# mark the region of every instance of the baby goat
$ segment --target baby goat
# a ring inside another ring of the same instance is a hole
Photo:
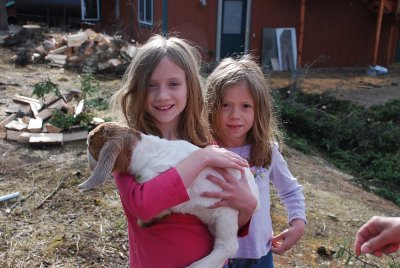
[[[145,135],[131,128],[115,123],[102,123],[88,134],[88,152],[90,169],[94,170],[92,175],[84,182],[77,187],[82,190],[94,188],[102,184],[112,172],[120,172],[132,174],[140,184],[150,180],[171,167],[175,166],[193,152],[200,148],[188,142],[181,140],[170,141],[149,135]],[[192,214],[196,216],[207,225],[214,238],[214,247],[212,252],[207,256],[189,266],[190,267],[222,267],[226,259],[233,256],[238,248],[237,234],[238,228],[238,211],[228,207],[222,207],[214,209],[207,208],[218,200],[202,197],[201,193],[205,191],[221,191],[218,186],[206,179],[209,174],[222,178],[218,172],[211,168],[205,168],[198,176],[187,190],[190,197],[189,201],[171,208],[161,214],[165,215],[172,212]],[[254,178],[249,168],[245,169],[245,174],[252,192],[258,199],[258,189],[255,183]],[[233,169],[227,170],[239,180],[241,177],[240,171]]]

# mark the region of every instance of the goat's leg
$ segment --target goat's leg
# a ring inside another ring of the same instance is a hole
[[[238,249],[239,246],[237,238],[238,224],[238,211],[234,210],[230,208],[219,208],[220,211],[215,213],[219,215],[214,220],[213,225],[210,229],[214,236],[214,247],[212,252],[207,256],[198,261],[195,262],[188,267],[190,268],[208,268],[212,267],[218,268],[223,267],[226,260],[234,255]]]

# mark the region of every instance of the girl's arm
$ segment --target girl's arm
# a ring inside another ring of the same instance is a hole
[[[290,227],[272,238],[272,251],[276,254],[282,254],[291,248],[303,235],[305,231],[306,220],[305,209],[305,199],[302,191],[302,187],[298,183],[289,170],[286,162],[278,149],[278,145],[274,144],[273,148],[270,179],[285,207],[288,214],[288,220]]]
[[[142,184],[137,183],[132,175],[114,173],[115,179],[124,207],[135,217],[146,221],[156,216],[164,210],[189,200],[186,190],[192,183],[202,169],[209,166],[214,167],[230,168],[242,169],[243,166],[248,166],[247,161],[228,151],[217,146],[207,146],[209,147],[195,151],[184,160],[177,165],[177,166]]]
[[[302,191],[302,186],[298,183],[297,179],[293,176],[289,170],[287,163],[278,149],[278,145],[274,143],[272,155],[271,171],[270,178],[276,190],[278,195],[282,201],[285,207],[288,214],[288,223],[289,223],[296,219],[300,219],[306,222],[305,205],[305,198]]]
[[[187,201],[190,199],[180,177],[175,168],[171,168],[153,179],[142,184],[137,183],[135,177],[129,174],[115,173],[114,174],[115,181],[119,192],[122,203],[126,211],[134,217],[147,221],[153,218],[159,214],[164,210]]]

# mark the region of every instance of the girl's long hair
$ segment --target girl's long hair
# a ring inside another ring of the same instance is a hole
[[[203,148],[212,142],[212,138],[208,128],[204,99],[202,92],[202,80],[199,73],[199,66],[200,60],[199,53],[196,48],[183,39],[172,37],[167,38],[160,35],[154,35],[142,46],[137,48],[134,57],[123,77],[121,88],[113,96],[111,100],[113,111],[119,113],[116,115],[131,127],[146,134],[156,135],[161,137],[161,133],[156,127],[152,118],[144,109],[144,105],[148,86],[148,82],[152,73],[163,57],[167,57],[182,69],[186,73],[187,87],[187,105],[180,115],[177,128],[177,133],[179,138],[190,142]]]
[[[217,142],[222,140],[220,134],[222,130],[219,121],[223,98],[225,90],[231,86],[243,83],[247,86],[254,101],[254,123],[247,136],[247,140],[251,145],[250,161],[252,165],[268,167],[271,163],[272,159],[272,150],[273,142],[277,142],[282,143],[281,135],[279,131],[276,118],[273,107],[273,101],[270,90],[265,77],[260,67],[250,55],[246,55],[239,59],[227,58],[222,61],[211,74],[208,78],[206,83],[207,103],[209,115],[209,122],[212,133]]]

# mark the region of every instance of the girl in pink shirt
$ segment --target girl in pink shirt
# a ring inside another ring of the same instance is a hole
[[[155,34],[147,43],[138,48],[124,77],[121,89],[115,93],[112,99],[114,109],[120,112],[125,122],[130,126],[146,134],[156,135],[169,140],[183,139],[203,148],[193,153],[182,162],[152,180],[142,184],[135,183],[135,178],[127,174],[114,174],[116,183],[128,224],[130,267],[169,267],[173,268],[186,267],[209,254],[213,246],[213,238],[205,225],[192,215],[172,214],[144,228],[138,226],[137,219],[147,221],[155,217],[163,210],[187,201],[189,198],[186,190],[203,168],[208,167],[240,169],[248,164],[244,159],[235,154],[217,146],[208,146],[212,141],[205,115],[201,81],[199,77],[199,63],[197,50],[182,39],[172,37],[168,39]],[[258,202],[245,186],[240,190],[245,198],[235,208],[239,210],[239,227],[243,227],[249,220]]]

